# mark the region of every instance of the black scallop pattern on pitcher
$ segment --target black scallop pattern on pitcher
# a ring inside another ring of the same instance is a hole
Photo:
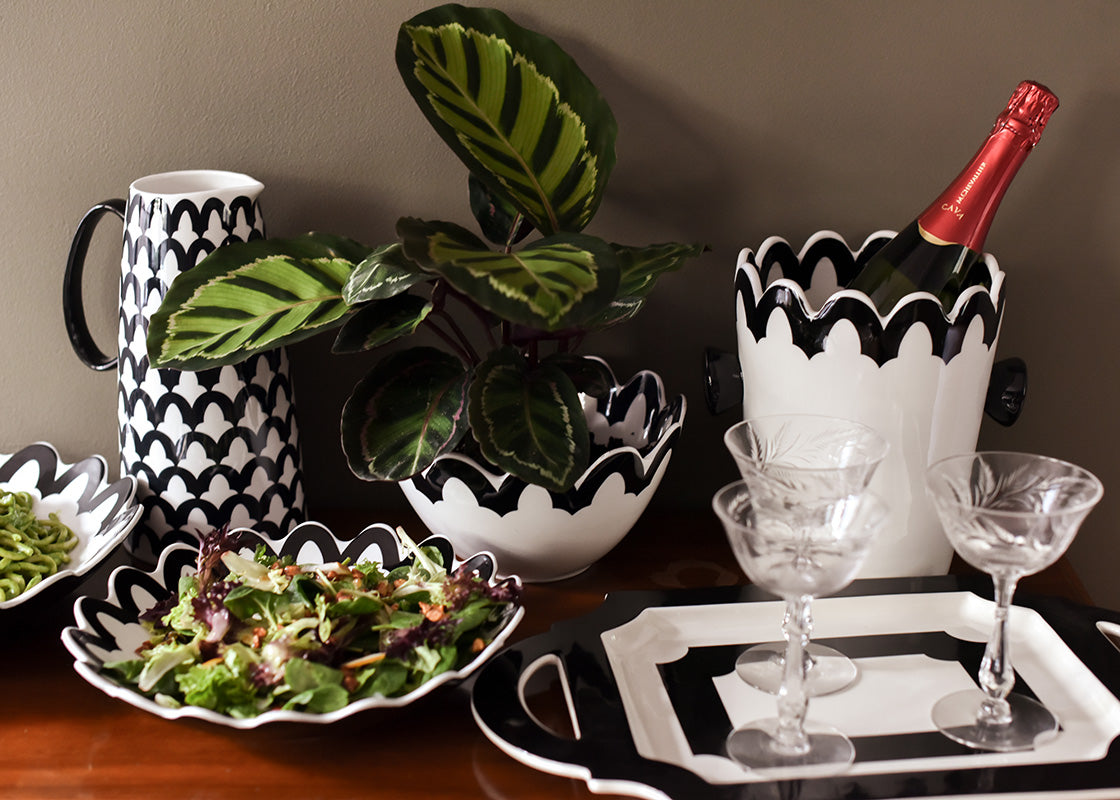
[[[294,402],[286,355],[282,348],[251,357],[240,364],[191,373],[170,369],[151,370],[145,345],[149,318],[176,275],[225,243],[264,238],[264,225],[258,202],[242,195],[227,204],[210,197],[200,206],[185,198],[168,207],[133,193],[127,207],[124,246],[127,269],[122,270],[119,328],[120,342],[118,401],[122,472],[137,477],[144,517],[131,535],[130,548],[140,559],[151,561],[170,542],[191,542],[210,528],[226,525],[233,519],[275,539],[304,519],[304,494]]]
[[[952,321],[947,318],[938,301],[927,297],[915,297],[909,300],[883,325],[873,307],[852,297],[831,297],[814,316],[806,308],[801,295],[785,285],[767,285],[771,271],[777,267],[784,276],[808,292],[815,270],[826,260],[834,267],[838,284],[842,286],[852,279],[865,262],[889,239],[878,237],[865,242],[859,251],[852,251],[843,239],[837,236],[820,238],[808,247],[801,259],[787,242],[775,239],[765,248],[748,256],[747,263],[758,273],[763,290],[761,297],[756,297],[744,266],[737,267],[735,277],[736,299],[742,306],[749,331],[758,342],[765,337],[768,321],[775,309],[781,309],[789,321],[793,343],[810,357],[822,351],[833,326],[841,320],[848,320],[858,333],[862,352],[881,366],[897,356],[901,343],[913,325],[923,324],[932,338],[931,351],[947,363],[960,352],[965,334],[973,320],[978,317],[983,321],[983,341],[990,348],[996,340],[1004,301],[1002,285],[995,304],[987,292],[974,294]]]

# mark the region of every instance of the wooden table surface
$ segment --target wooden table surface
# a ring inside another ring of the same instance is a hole
[[[0,671],[0,798],[157,798],[267,798],[271,800],[373,798],[487,798],[491,800],[595,797],[582,782],[541,773],[514,761],[486,739],[473,720],[469,704],[470,682],[443,688],[404,708],[370,710],[329,726],[279,723],[243,732],[198,721],[167,721],[107,696],[80,678],[58,636],[62,627],[73,622],[71,598],[64,598],[40,611],[34,625],[5,626]],[[713,514],[659,514],[651,509],[617,548],[580,576],[555,583],[528,585],[524,597],[526,614],[511,642],[547,631],[555,621],[584,615],[598,606],[608,591],[727,585],[744,581]],[[1087,604],[1090,599],[1065,560],[1023,582],[1022,591],[1063,596]],[[387,522],[421,534],[424,528],[405,510],[378,517],[364,512],[325,513],[315,516],[342,535],[372,522]],[[107,570],[101,570],[79,593],[104,595]]]

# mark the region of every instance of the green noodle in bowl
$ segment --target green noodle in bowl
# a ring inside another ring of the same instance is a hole
[[[72,530],[60,521],[57,512],[51,512],[43,519],[37,518],[34,510],[35,500],[29,492],[0,490],[0,601],[11,599],[31,588],[70,562],[70,553],[79,541]]]

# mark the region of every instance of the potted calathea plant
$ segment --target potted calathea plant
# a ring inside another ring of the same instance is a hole
[[[605,99],[572,59],[552,39],[520,27],[498,10],[447,5],[423,12],[400,26],[395,57],[404,83],[434,129],[466,166],[470,209],[483,237],[458,224],[404,216],[397,224],[398,241],[374,247],[324,233],[227,245],[176,279],[149,325],[148,346],[153,366],[191,370],[220,366],[336,328],[333,353],[354,353],[395,342],[354,389],[341,414],[342,446],[352,472],[364,479],[402,481],[423,472],[441,455],[473,448],[498,469],[552,492],[568,492],[588,466],[591,450],[583,399],[609,392],[615,380],[603,361],[575,354],[584,335],[625,321],[640,309],[659,276],[703,252],[697,244],[620,245],[582,232],[597,212],[615,160],[616,121]],[[425,329],[443,346],[405,346],[400,340]]]

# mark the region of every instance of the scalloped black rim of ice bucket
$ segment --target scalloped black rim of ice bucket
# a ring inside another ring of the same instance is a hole
[[[832,326],[845,319],[855,327],[860,339],[862,352],[881,366],[897,356],[902,341],[911,327],[919,323],[925,325],[932,339],[932,353],[947,363],[960,352],[965,334],[974,317],[983,320],[983,341],[990,349],[995,343],[1003,308],[1004,292],[1001,284],[995,304],[987,292],[976,293],[966,303],[952,321],[947,318],[939,302],[929,297],[911,298],[889,318],[885,328],[873,306],[851,297],[836,297],[829,300],[815,316],[809,314],[800,295],[782,284],[766,286],[769,274],[774,267],[780,268],[783,276],[797,283],[804,291],[808,291],[815,271],[822,261],[829,260],[834,267],[838,284],[842,286],[849,282],[868,259],[889,240],[886,236],[869,239],[858,251],[853,251],[841,237],[822,237],[809,246],[801,259],[787,242],[776,239],[761,251],[748,255],[748,262],[757,272],[764,290],[756,303],[752,285],[743,266],[736,269],[735,286],[737,302],[741,303],[748,328],[757,342],[763,339],[770,316],[775,309],[781,308],[789,321],[793,343],[810,357],[822,351]]]

